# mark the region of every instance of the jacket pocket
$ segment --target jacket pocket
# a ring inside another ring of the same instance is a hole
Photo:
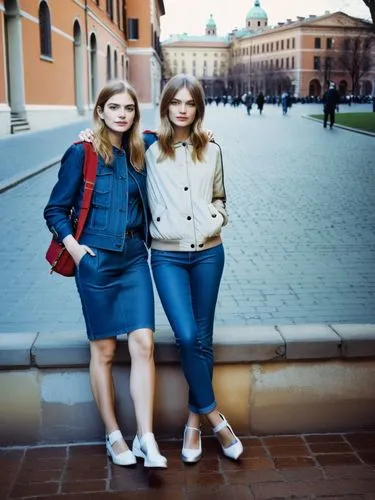
[[[92,206],[109,208],[110,206],[113,184],[113,173],[110,167],[105,167],[98,170],[94,187],[93,197],[92,202]]]
[[[174,217],[170,214],[165,206],[161,205],[156,205],[155,209],[152,215],[152,221],[150,227],[150,231],[152,238],[162,240],[179,240],[183,239],[183,234],[180,228],[179,219],[180,215],[176,212]]]
[[[212,203],[208,204],[209,205],[203,204],[200,207],[199,213],[199,217],[197,220],[198,230],[201,236],[205,239],[215,236],[219,235],[221,231],[223,225],[224,219],[222,215],[216,208]]]

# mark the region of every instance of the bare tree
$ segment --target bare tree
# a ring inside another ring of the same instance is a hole
[[[371,70],[371,49],[373,41],[369,34],[368,36],[364,37],[358,36],[344,39],[339,49],[337,60],[340,67],[350,75],[352,83],[352,94],[357,95],[359,88],[359,83],[362,77],[366,75]]]
[[[368,8],[369,8],[372,20],[375,25],[375,0],[363,0],[363,1]]]

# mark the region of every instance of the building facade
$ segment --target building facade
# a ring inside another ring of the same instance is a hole
[[[159,101],[161,70],[159,17],[164,14],[163,0],[63,0],[0,0],[0,57],[2,61],[0,68],[0,135],[27,129],[34,130],[64,124],[90,112],[98,91],[110,78],[129,78],[139,93],[141,101],[146,107]],[[141,69],[143,77],[140,81],[137,71],[137,60],[131,50],[136,46],[145,53]],[[141,4],[142,11],[137,10]]]
[[[217,37],[216,29],[207,36],[209,23],[207,23],[205,36],[195,37],[186,34],[173,36],[163,42],[166,79],[178,72],[185,70],[194,74],[191,53],[195,53],[196,62],[201,61],[195,74],[202,82],[211,97],[224,94],[241,96],[246,90],[255,93],[262,91],[267,95],[278,95],[285,90],[289,91],[297,97],[304,96],[320,96],[324,91],[328,81],[334,81],[342,94],[374,95],[375,91],[375,63],[372,25],[366,21],[349,16],[342,12],[329,13],[319,16],[299,17],[294,21],[288,19],[274,27],[269,26],[267,14],[260,4],[260,0],[255,0],[253,7],[249,10],[244,20],[244,28],[234,30],[224,37]],[[222,66],[212,66],[212,45],[221,44],[221,56],[227,63]],[[207,68],[209,81],[215,81],[215,85],[207,85],[207,76],[202,73],[202,65]],[[219,73],[214,73],[215,69],[219,69]]]

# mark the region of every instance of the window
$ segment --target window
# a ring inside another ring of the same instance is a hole
[[[350,50],[350,44],[351,46],[350,39],[346,38],[344,41],[344,50]]]
[[[291,59],[291,68],[294,69],[295,65],[295,59],[293,56]]]
[[[192,64],[193,68],[197,67],[196,66],[196,61],[194,60],[193,59]]]
[[[259,27],[261,26],[261,22],[259,20],[257,23],[258,28]]]
[[[258,44],[257,49],[257,54],[259,54],[260,48]]]
[[[270,68],[272,71],[273,67],[273,60],[270,60]]]
[[[315,46],[314,44],[315,49],[320,49],[321,47],[321,40],[318,36],[316,39],[315,37]]]
[[[265,45],[263,42],[262,47],[262,53],[264,53],[265,49]]]
[[[129,40],[135,40],[139,39],[139,20],[136,18],[129,18],[128,21],[128,34]]]
[[[333,39],[331,38],[327,38],[327,49],[332,49],[333,47]]]
[[[106,72],[107,80],[108,82],[111,78],[112,73],[111,68],[111,52],[109,44],[107,47],[106,66]]]
[[[287,39],[287,49],[290,49],[290,39]]]
[[[295,46],[295,38],[293,38],[292,41],[292,47],[294,50]]]
[[[282,40],[281,43],[281,50],[284,50],[284,40]]]
[[[280,63],[280,68],[283,68],[284,66],[284,60],[285,59],[281,58]]]
[[[271,42],[271,52],[273,52],[274,48],[274,44],[275,43]]]
[[[116,10],[117,24],[120,29],[121,27],[121,23],[120,6],[120,0],[116,0]]]
[[[113,21],[113,0],[106,0],[106,11],[109,18]]]
[[[114,52],[114,78],[117,79],[118,77],[118,57],[116,49]]]
[[[266,46],[266,52],[269,52],[269,43],[267,43]]]
[[[289,69],[289,58],[290,57],[286,58],[286,68]]]
[[[276,44],[276,51],[280,50],[279,49],[279,41],[277,41]]]
[[[314,69],[316,70],[320,70],[321,66],[320,57],[318,56],[314,56]]]
[[[279,61],[280,60],[276,59],[275,64],[276,69],[280,68],[279,67]]]
[[[51,28],[50,13],[47,3],[45,1],[41,1],[39,8],[39,19],[40,41],[40,51],[41,55],[47,57],[52,58]]]
[[[218,64],[217,60],[215,60],[214,63],[214,68],[217,68]]]

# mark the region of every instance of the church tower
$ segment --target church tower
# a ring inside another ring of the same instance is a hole
[[[211,13],[210,18],[207,22],[206,27],[206,35],[211,36],[216,36],[216,30],[217,32],[216,24],[213,18],[213,16]]]
[[[261,8],[260,4],[260,0],[255,0],[254,5],[247,14],[246,19],[246,26],[248,30],[255,31],[260,30],[268,25],[268,16],[264,9]]]

